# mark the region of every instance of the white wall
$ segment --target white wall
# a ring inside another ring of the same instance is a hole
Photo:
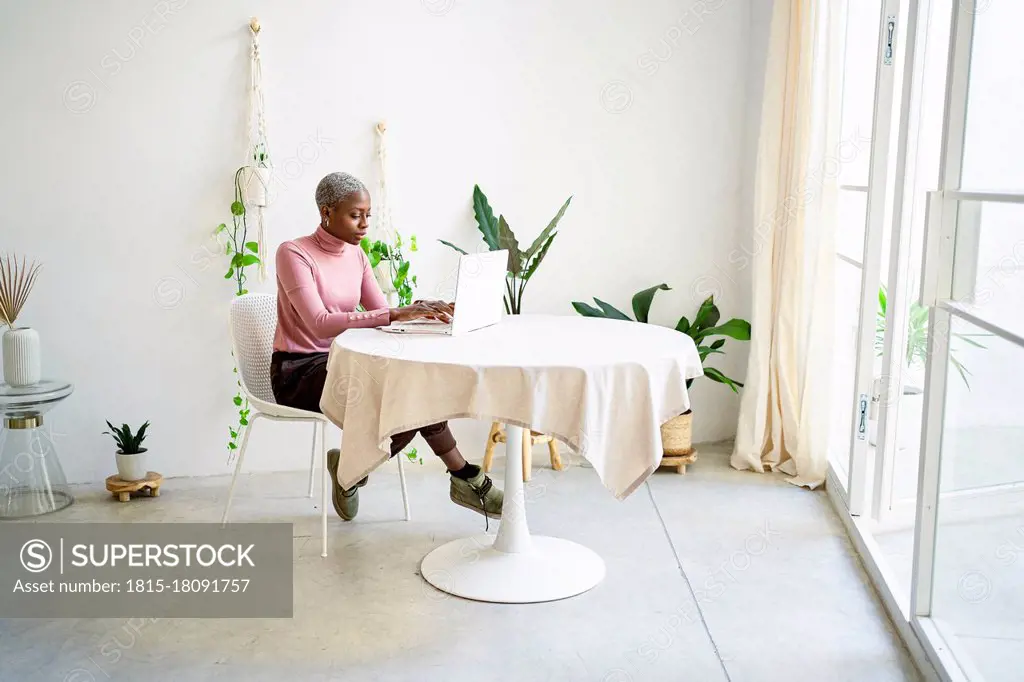
[[[280,177],[267,218],[272,245],[313,230],[318,217],[311,197],[317,180],[334,169],[351,171],[376,187],[372,126],[381,118],[390,122],[393,212],[399,230],[417,235],[422,248],[414,262],[424,296],[438,291],[456,261],[438,237],[473,247],[479,240],[469,208],[473,183],[480,183],[521,239],[532,240],[570,193],[575,197],[549,256],[526,292],[526,311],[573,314],[569,301],[598,296],[627,309],[634,291],[664,281],[674,287],[656,300],[651,321],[668,324],[694,311],[700,293],[717,292],[726,317],[750,313],[745,273],[721,274],[715,269],[739,243],[740,219],[748,221],[754,121],[758,120],[761,61],[755,53],[767,34],[767,12],[745,0],[652,0],[643,6],[610,0],[517,1],[407,0],[403,2],[127,0],[82,3],[0,0],[0,41],[6,106],[0,110],[7,162],[0,187],[1,248],[41,260],[45,268],[23,316],[42,336],[45,374],[74,381],[75,394],[51,414],[64,464],[71,481],[95,481],[113,472],[112,442],[101,434],[105,419],[135,423],[150,419],[155,468],[170,476],[223,473],[233,385],[225,312],[233,292],[210,231],[229,216],[233,170],[245,160],[249,16],[260,17],[270,144]],[[299,469],[307,462],[306,432],[264,424],[247,457],[252,469]],[[694,387],[697,440],[731,436],[739,401],[725,388],[705,381]],[[487,426],[458,421],[454,426],[468,456],[480,456]],[[746,346],[732,341],[722,369],[742,378]],[[273,279],[249,287],[273,292]]]

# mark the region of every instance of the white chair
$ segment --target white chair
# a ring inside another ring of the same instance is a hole
[[[222,525],[226,523],[237,479],[241,469],[250,433],[258,419],[296,423],[303,422],[314,424],[311,451],[308,496],[313,498],[318,430],[320,435],[323,485],[321,505],[322,557],[327,557],[327,509],[331,481],[327,466],[325,428],[328,421],[321,413],[293,408],[276,403],[270,383],[270,366],[277,321],[276,298],[268,294],[250,293],[234,298],[230,310],[230,328],[232,348],[237,365],[243,396],[248,400],[251,410],[240,447],[222,518]],[[401,489],[406,520],[410,520],[410,514],[402,455],[398,459]]]

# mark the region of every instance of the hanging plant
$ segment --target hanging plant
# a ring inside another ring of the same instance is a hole
[[[229,259],[229,266],[224,278],[234,282],[236,297],[247,294],[247,267],[258,266],[261,279],[265,277],[264,248],[266,243],[262,210],[267,204],[271,164],[264,114],[261,61],[259,51],[259,34],[262,29],[257,18],[253,17],[249,24],[251,39],[250,126],[250,164],[238,168],[234,175],[234,198],[230,206],[231,228],[224,222],[217,227],[216,236],[226,235],[225,254]],[[238,415],[237,423],[229,426],[228,450],[231,454],[238,448],[237,440],[243,429],[249,425],[250,407],[243,393],[236,362],[232,372],[236,375],[236,393],[232,399]],[[251,239],[247,205],[254,209],[255,239]]]
[[[234,199],[230,206],[232,218],[231,227],[222,222],[216,230],[216,236],[225,235],[225,253],[229,258],[229,267],[224,278],[234,282],[236,296],[246,295],[247,268],[260,265],[259,250],[259,242],[249,240],[249,229],[243,184],[247,167],[242,167],[235,171],[234,192]],[[250,407],[241,390],[241,386],[236,365],[233,369],[236,379],[236,393],[232,399],[238,413],[237,423],[229,426],[229,440],[226,446],[231,453],[238,448],[237,440],[243,428],[247,426],[250,413]]]
[[[234,280],[238,297],[249,292],[245,287],[247,279],[245,268],[260,264],[258,241],[249,241],[249,228],[247,218],[247,211],[244,201],[243,181],[246,167],[240,167],[235,174],[235,197],[230,207],[232,218],[232,227],[230,228],[224,223],[219,224],[216,234],[226,233],[228,238],[225,244],[225,254],[230,257],[228,270],[224,276],[225,279]]]

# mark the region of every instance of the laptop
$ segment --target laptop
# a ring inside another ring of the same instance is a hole
[[[450,323],[433,320],[416,320],[394,323],[380,328],[384,332],[395,333],[437,334],[455,336],[496,324],[502,317],[508,256],[507,249],[480,253],[461,255],[456,280],[455,302],[454,313]]]

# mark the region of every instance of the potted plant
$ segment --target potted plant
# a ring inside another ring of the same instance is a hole
[[[901,410],[902,417],[898,424],[898,447],[905,449],[913,446],[914,438],[920,435],[920,426],[923,413],[923,391],[928,342],[928,308],[920,305],[916,300],[911,303],[908,318],[907,343],[902,361],[903,384]],[[875,343],[876,356],[881,357],[883,353],[887,321],[887,288],[883,285],[879,287]],[[877,445],[877,434],[878,404],[889,387],[885,385],[885,377],[876,377],[868,423],[870,445]],[[966,386],[971,388],[967,378],[970,372],[955,355],[951,347],[949,359]],[[986,348],[971,337],[986,335],[953,333],[950,336],[978,348]]]
[[[145,422],[133,436],[130,426],[124,423],[120,430],[107,421],[108,426],[111,430],[102,433],[113,437],[118,447],[116,455],[116,460],[118,475],[122,481],[137,481],[146,479],[148,471],[147,448],[142,448],[141,444],[145,438],[149,422]]]
[[[371,240],[365,237],[361,240],[360,245],[368,257],[376,279],[388,300],[389,305],[404,306],[410,305],[413,300],[413,288],[417,283],[417,276],[409,275],[410,265],[403,252],[403,238],[396,231],[394,244],[381,240]],[[419,457],[416,447],[406,449],[403,453],[411,462],[419,462],[422,466],[423,460]],[[415,234],[409,239],[409,251],[414,252],[418,251]]]
[[[376,279],[390,304],[395,305],[394,297],[397,296],[397,306],[411,305],[413,297],[413,287],[418,283],[415,275],[409,276],[410,264],[403,252],[403,239],[399,233],[395,233],[395,240],[393,244],[380,240],[371,240],[365,236],[361,241],[360,245],[368,257]],[[414,252],[418,251],[415,234],[410,238],[409,251]]]
[[[508,250],[506,281],[506,293],[503,300],[506,314],[517,315],[522,312],[522,301],[526,286],[539,267],[557,234],[556,229],[572,199],[572,195],[565,201],[549,224],[545,227],[526,250],[521,250],[517,238],[502,214],[496,217],[487,197],[478,184],[473,187],[473,210],[478,228],[489,251]],[[542,434],[531,430],[525,434],[531,447],[535,442],[541,442],[537,437]],[[438,241],[466,256],[465,250],[445,240]],[[501,424],[495,420],[491,428],[492,436],[502,433]],[[485,471],[490,467],[485,459]]]
[[[520,250],[518,240],[502,214],[496,218],[486,196],[479,186],[475,184],[473,195],[473,207],[477,225],[489,250],[493,251],[508,249],[508,257],[505,305],[506,314],[521,314],[522,306],[522,299],[526,285],[536,271],[546,255],[557,233],[555,230],[571,201],[572,195],[567,199],[554,217],[526,250]],[[443,244],[452,248],[465,256],[466,251],[446,240],[438,240]]]
[[[16,327],[15,323],[26,301],[34,286],[40,266],[34,262],[28,264],[23,256],[20,264],[17,259],[8,256],[0,261],[0,320],[9,327],[3,334],[2,347],[4,382],[13,387],[21,387],[33,385],[41,379],[40,345],[38,331],[28,327]]]
[[[697,349],[705,376],[713,381],[727,385],[736,393],[743,384],[727,376],[717,369],[703,365],[709,355],[724,354],[722,348],[726,342],[726,338],[719,338],[708,343],[712,337],[725,337],[746,341],[750,339],[750,322],[736,318],[720,323],[721,315],[711,295],[700,306],[692,322],[685,316],[680,318],[674,329],[691,337]],[[692,410],[688,410],[662,425],[661,430],[664,452],[668,455],[684,455],[692,452]],[[594,298],[598,308],[581,302],[572,302],[574,309],[583,316],[596,317],[633,321],[626,314],[600,299]],[[636,293],[632,299],[632,308],[637,322],[647,323],[649,312],[654,296],[658,290],[670,290],[669,286],[663,283]],[[693,379],[688,379],[686,383],[687,389],[691,387]]]
[[[242,178],[244,189],[244,202],[255,206],[266,207],[268,203],[268,194],[271,178],[270,158],[265,141],[260,141],[255,144],[252,150],[252,164],[243,167]]]

